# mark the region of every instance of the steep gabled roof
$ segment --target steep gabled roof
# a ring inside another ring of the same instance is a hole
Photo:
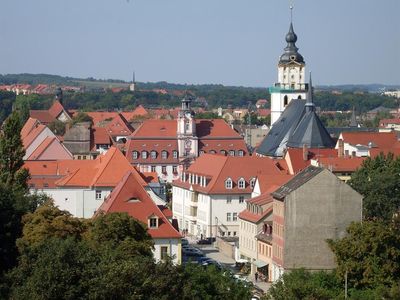
[[[121,152],[116,147],[111,147],[104,155],[100,155],[94,160],[87,163],[82,163],[80,167],[75,170],[75,171],[56,182],[57,186],[62,187],[115,187],[127,171],[134,169]]]
[[[110,123],[108,123],[105,127],[109,135],[114,136],[129,136],[134,130],[130,124],[128,122],[121,114],[117,114]]]
[[[47,128],[45,125],[39,124],[29,132],[29,134],[24,138],[22,140],[24,148],[27,149],[38,136]]]
[[[135,139],[146,138],[172,138],[176,139],[177,133],[177,120],[145,120],[139,128],[131,134],[131,137]]]
[[[51,115],[55,118],[57,118],[60,114],[64,112],[68,117],[70,117],[69,113],[64,108],[61,103],[57,100],[55,100],[52,105],[49,109],[48,111],[50,115]]]
[[[286,144],[292,134],[305,113],[305,101],[298,99],[293,99],[288,105],[280,117],[273,125],[271,129],[259,146],[256,151],[258,154],[266,156],[282,156],[286,148]]]
[[[287,143],[287,147],[300,148],[306,145],[311,148],[334,148],[335,144],[324,126],[314,110],[312,110],[305,113],[305,114],[297,126],[293,133],[289,138]]]
[[[320,167],[324,167],[332,171],[333,172],[353,172],[360,168],[363,162],[366,158],[367,157],[324,157],[326,158],[321,158],[317,161]]]
[[[56,118],[50,114],[48,110],[30,110],[30,117],[38,120],[42,123],[47,124],[52,122],[56,120]]]
[[[27,138],[25,137],[35,128],[40,124],[39,120],[35,119],[36,118],[29,117],[29,118],[24,125],[21,131],[21,139]]]
[[[158,228],[148,228],[148,233],[154,238],[181,238],[181,236],[158,207],[152,200],[146,191],[141,177],[135,169],[133,169],[125,174],[122,179],[100,207],[98,211],[107,213],[116,212],[126,212],[132,217],[147,225],[149,216],[158,216]]]

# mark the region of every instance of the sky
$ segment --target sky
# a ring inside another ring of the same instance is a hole
[[[293,3],[293,25],[298,38],[297,45],[306,62],[306,71],[312,71],[314,84],[321,85],[382,83],[387,84],[400,84],[400,0],[304,0],[300,1],[278,0],[0,0],[0,74],[29,73],[43,73],[77,77],[108,78],[130,80],[134,69],[137,81],[146,82],[166,81],[176,83],[200,84],[207,83],[244,86],[267,87],[277,81],[277,62],[286,45],[285,38],[290,22],[290,7]]]

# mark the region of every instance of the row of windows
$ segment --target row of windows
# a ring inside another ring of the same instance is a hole
[[[231,236],[231,231],[226,231],[228,232],[222,231],[221,234],[223,236],[227,235],[225,236]],[[235,236],[238,234],[236,233],[238,232],[234,231],[232,232],[233,236]]]
[[[218,152],[222,155],[226,155],[229,154],[229,156],[236,156],[236,151],[234,150],[225,151],[227,150],[221,150]],[[242,150],[238,150],[237,152],[237,156],[242,157],[244,156],[244,151]],[[217,154],[217,151],[213,150],[208,151],[209,154]],[[201,149],[199,153],[200,155],[206,153],[206,151],[202,150]]]
[[[225,188],[228,189],[232,189],[234,185],[233,179],[229,178],[225,180]],[[240,178],[237,183],[238,188],[241,189],[245,189],[246,187],[246,182],[244,178]],[[252,178],[250,181],[250,187],[253,188],[254,188],[256,178]]]
[[[274,244],[273,247],[273,255],[279,259],[283,260],[283,251],[282,247],[281,247],[276,244]]]
[[[259,242],[258,245],[258,252],[262,255],[269,257],[272,257],[272,251],[271,247],[266,244],[262,243]]]
[[[284,233],[284,229],[283,225],[278,224],[274,222],[273,225],[273,230],[272,230],[274,234],[281,238],[283,238]]]
[[[236,213],[227,213],[226,216],[226,221],[228,222],[237,221],[237,216],[239,215],[235,212]]]
[[[161,166],[161,171],[163,174],[167,174],[168,173],[167,170],[167,166]],[[172,166],[172,172],[173,174],[177,174],[178,173],[177,168],[177,166]],[[151,172],[156,172],[156,166],[152,165],[150,168]]]
[[[250,223],[242,221],[240,224],[241,229],[243,229],[245,231],[255,234],[257,234],[257,226],[254,225]]]
[[[140,154],[142,159],[146,159],[150,156],[151,159],[156,159],[158,156],[158,152],[154,150],[150,151],[150,153],[147,151],[142,151]],[[168,151],[164,150],[162,151],[161,152],[161,158],[163,159],[167,159],[169,154]],[[133,151],[132,154],[132,158],[134,159],[138,159],[139,157],[139,152],[137,151]],[[173,158],[178,158],[178,151],[174,150],[175,151],[172,151]]]
[[[227,196],[226,202],[227,204],[231,204],[232,202],[232,196]],[[239,203],[243,203],[244,201],[244,196],[239,196]]]
[[[256,250],[255,247],[255,242],[253,238],[251,240],[250,238],[241,236],[240,246],[254,251]]]

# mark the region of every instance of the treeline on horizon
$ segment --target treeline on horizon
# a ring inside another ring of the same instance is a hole
[[[168,91],[188,91],[199,99],[205,100],[207,104],[206,108],[213,109],[220,107],[227,108],[227,106],[245,108],[251,103],[253,107],[258,99],[265,99],[270,100],[270,95],[267,88],[238,87],[226,86],[218,84],[191,85],[185,84],[174,84],[165,82],[149,83],[137,83],[137,90],[133,93],[127,90],[123,90],[119,92],[113,92],[109,87],[115,87],[119,84],[127,88],[127,82],[120,80],[98,80],[91,78],[83,79],[43,74],[9,74],[0,76],[0,84],[20,84],[24,83],[33,85],[41,83],[55,85],[93,86],[92,91],[89,87],[83,92],[64,92],[64,105],[70,109],[78,109],[83,111],[98,110],[131,110],[140,104],[146,107],[163,107],[167,108],[179,106],[183,96],[178,93],[171,93],[165,94],[152,91],[156,89],[164,89]],[[395,98],[373,93],[355,93],[351,91],[345,91],[340,94],[334,94],[329,91],[317,91],[314,96],[315,105],[323,111],[351,111],[353,107],[358,115],[380,106],[395,109],[398,105]],[[30,109],[49,109],[55,95],[38,95],[16,96],[7,92],[0,92],[0,118],[8,115],[13,103],[26,102]],[[194,106],[204,106],[204,101],[194,102]]]

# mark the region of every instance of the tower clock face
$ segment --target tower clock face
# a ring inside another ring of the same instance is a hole
[[[185,115],[185,117],[189,119],[190,117],[191,119],[191,113],[190,112],[186,112]]]

